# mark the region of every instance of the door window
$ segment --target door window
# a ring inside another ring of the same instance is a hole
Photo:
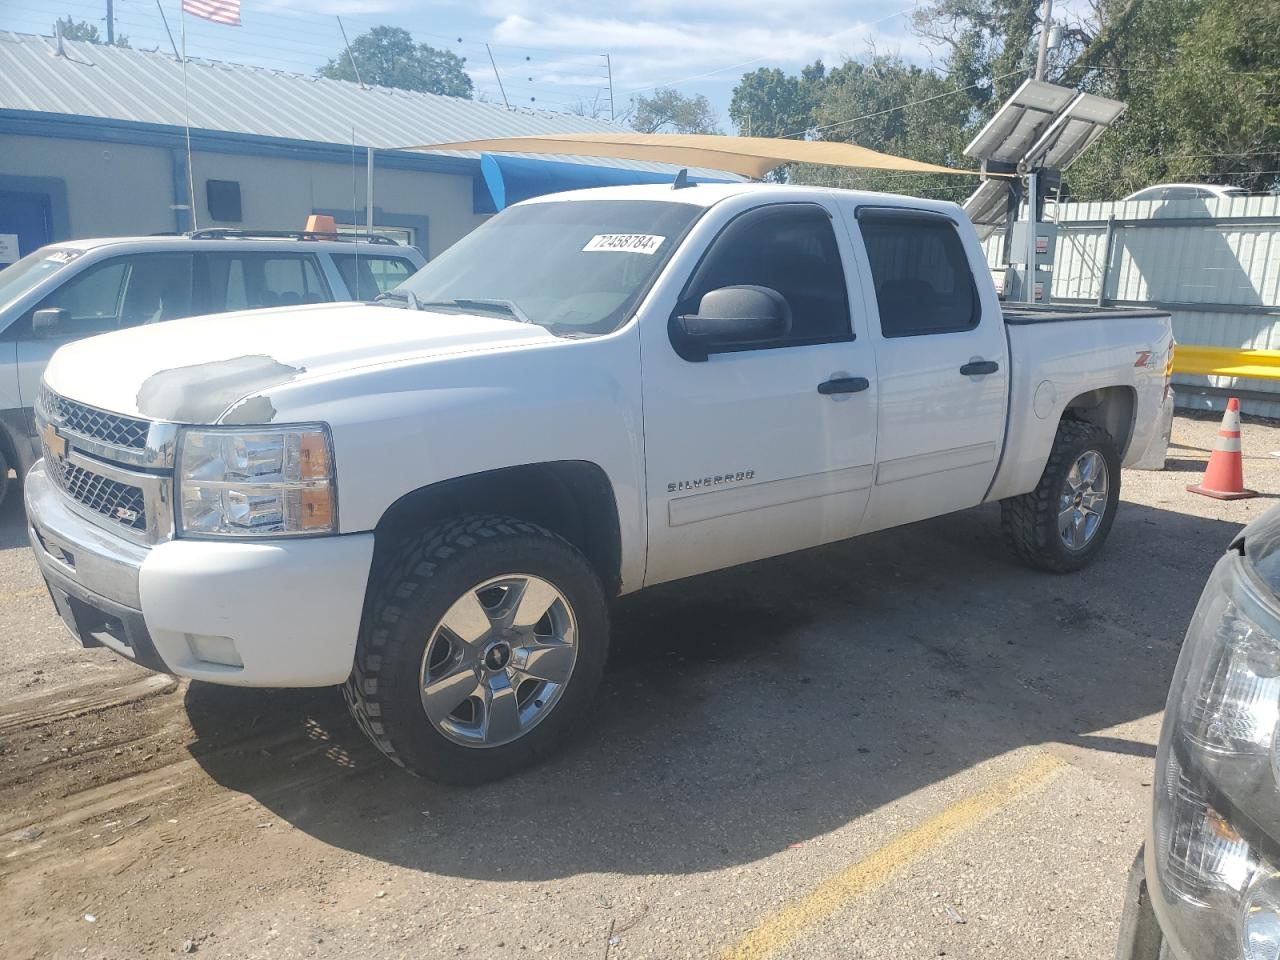
[[[401,257],[362,255],[351,254],[332,254],[333,258],[352,298],[356,300],[368,300],[395,287],[415,272],[413,262]]]
[[[853,340],[844,271],[830,217],[825,209],[813,204],[780,204],[755,209],[734,219],[717,237],[686,287],[676,312],[684,314],[696,313],[701,297],[712,290],[734,285],[759,285],[778,291],[789,304],[792,315],[791,334],[774,342],[745,344],[744,349],[758,349]]]
[[[863,209],[858,218],[873,277],[883,336],[889,338],[951,333],[972,330],[977,324],[980,316],[977,294],[965,249],[952,221],[941,216],[916,216],[893,211],[881,212]]]
[[[48,295],[34,309],[61,308],[68,311],[69,317],[66,326],[58,331],[59,335],[83,336],[141,324],[184,317],[192,314],[192,258],[190,254],[154,253],[114,258],[88,268]],[[25,330],[30,331],[30,316],[25,319]]]
[[[314,255],[242,252],[203,254],[207,287],[205,311],[212,313],[236,310],[325,302],[332,299]]]

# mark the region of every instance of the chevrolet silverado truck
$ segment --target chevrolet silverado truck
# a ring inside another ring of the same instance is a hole
[[[206,682],[255,686],[343,686],[353,716],[384,755],[421,776],[460,783],[492,779],[534,762],[579,723],[601,677],[609,644],[609,600],[645,587],[997,501],[1013,552],[1045,571],[1075,571],[1098,555],[1116,515],[1122,465],[1136,462],[1159,436],[1173,346],[1169,315],[1152,310],[1001,306],[974,229],[957,205],[881,194],[762,184],[677,185],[610,188],[543,197],[503,211],[374,303],[305,305],[121,330],[60,348],[46,369],[36,410],[43,454],[24,485],[31,543],[59,613],[82,645],[103,645],[143,666]]]

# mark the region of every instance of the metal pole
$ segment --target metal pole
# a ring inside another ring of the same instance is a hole
[[[1052,0],[1044,0],[1040,33],[1038,54],[1035,75],[1035,80],[1043,80],[1045,70],[1048,48],[1049,30],[1052,8]]]
[[[1038,223],[1038,175],[1034,170],[1028,173],[1027,220],[1026,276],[1024,300],[1029,303],[1035,303],[1036,228]]]
[[[367,233],[372,235],[374,228],[374,149],[370,146],[367,150],[367,172],[366,211],[366,223]]]
[[[107,41],[108,45],[114,45],[115,41],[114,28],[114,0],[106,0],[106,23]]]
[[[1096,302],[1098,306],[1106,306],[1110,263],[1113,250],[1116,230],[1115,215],[1108,215],[1105,237],[1100,279]]]
[[[485,43],[486,49],[488,54],[504,102],[504,106],[509,110],[510,106],[505,93],[499,72],[488,43]]]
[[[610,104],[611,122],[615,121],[614,89],[613,88],[610,53],[605,55],[607,69]]]

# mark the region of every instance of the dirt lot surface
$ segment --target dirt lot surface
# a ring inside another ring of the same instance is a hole
[[[987,508],[650,591],[617,604],[614,660],[585,730],[550,764],[507,781],[468,791],[413,780],[381,759],[348,722],[338,690],[239,691],[151,676],[103,651],[71,647],[38,579],[15,498],[0,509],[0,958],[264,957],[704,958],[1105,957],[1112,952],[1126,870],[1141,841],[1160,712],[1183,632],[1208,571],[1239,526],[1270,508],[1271,497],[1224,504],[1187,493],[1211,447],[1216,421],[1178,418],[1167,472],[1125,472],[1122,508],[1103,559],[1084,573],[1057,578],[1017,567],[1000,541],[997,510]],[[1280,428],[1245,424],[1246,479],[1261,491],[1280,493]]]

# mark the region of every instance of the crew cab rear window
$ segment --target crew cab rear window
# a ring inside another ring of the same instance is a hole
[[[333,299],[313,255],[305,254],[235,252],[201,254],[207,289],[204,311],[210,313],[326,302]]]
[[[975,328],[979,318],[979,304],[970,266],[961,240],[952,222],[944,217],[891,210],[881,211],[865,208],[857,215],[869,260],[878,304],[882,336],[891,338],[953,333]]]

